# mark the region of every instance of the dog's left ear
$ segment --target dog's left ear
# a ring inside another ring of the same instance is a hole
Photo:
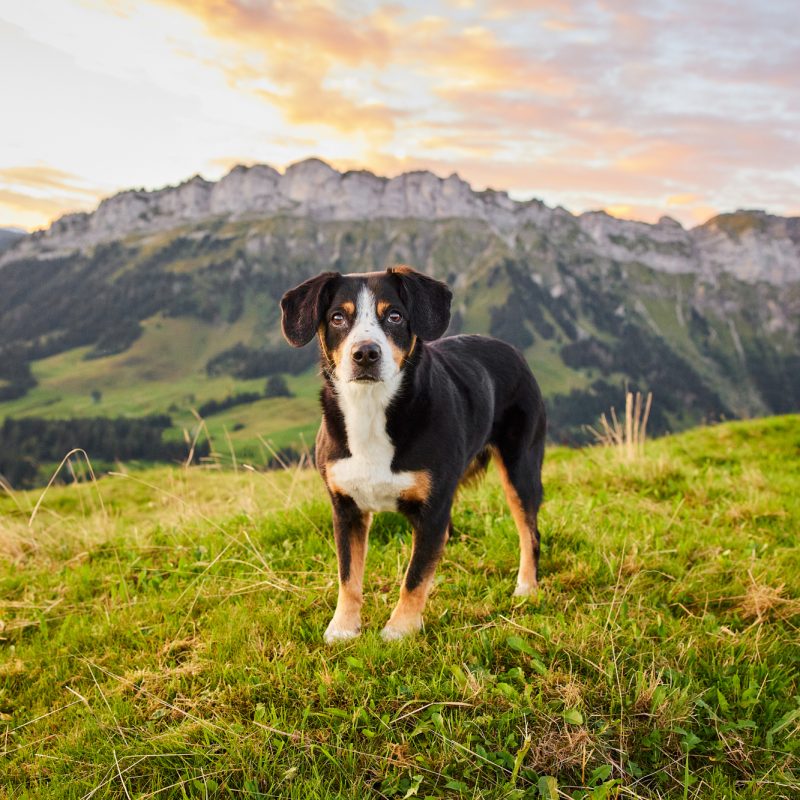
[[[325,272],[286,292],[281,299],[282,320],[281,321],[283,334],[289,344],[295,347],[302,347],[311,341],[317,331],[330,299],[334,283],[341,275],[337,272]]]
[[[444,283],[421,273],[407,266],[388,268],[387,273],[399,280],[401,298],[409,310],[411,331],[424,341],[432,341],[443,336],[449,324],[452,293],[449,287]]]

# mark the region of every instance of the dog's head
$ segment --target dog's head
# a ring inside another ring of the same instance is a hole
[[[286,292],[281,301],[283,333],[288,342],[295,347],[306,345],[316,334],[334,378],[342,382],[372,382],[389,381],[400,373],[419,340],[428,341],[442,337],[449,323],[452,292],[445,284],[405,266],[398,266],[382,272],[342,275],[335,272],[323,273]]]

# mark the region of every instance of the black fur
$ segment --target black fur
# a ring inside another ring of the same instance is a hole
[[[293,347],[300,347],[309,343],[316,333],[321,322],[323,314],[328,305],[332,288],[341,276],[335,272],[326,272],[308,280],[286,293],[281,301],[283,335]]]
[[[395,267],[386,271],[399,282],[399,294],[410,314],[410,323],[413,331],[422,341],[432,341],[443,336],[449,324],[452,292],[445,284],[428,276],[405,267]]]

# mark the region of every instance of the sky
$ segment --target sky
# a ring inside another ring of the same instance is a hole
[[[445,177],[455,172],[477,188],[505,189],[516,199],[538,198],[576,213],[600,208],[620,217],[655,221],[665,213],[689,227],[736,208],[762,208],[780,215],[800,215],[800,52],[796,1],[698,0],[426,0],[390,3],[346,0],[0,0],[0,73],[3,77],[0,125],[0,225],[36,229],[67,212],[93,209],[101,198],[127,188],[159,188],[200,174],[215,181],[237,164],[267,163],[280,169],[305,158],[319,157],[339,169],[363,168],[388,176],[425,168]]]

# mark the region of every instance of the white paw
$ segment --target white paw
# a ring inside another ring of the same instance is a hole
[[[512,596],[519,597],[527,597],[535,595],[538,590],[538,586],[536,583],[530,584],[524,583],[526,584],[517,584]]]
[[[384,641],[396,641],[419,632],[422,627],[422,619],[405,621],[401,624],[389,622],[380,633]]]
[[[324,640],[328,645],[339,641],[343,641],[355,638],[360,634],[360,627],[340,627],[331,620],[324,634]]]

